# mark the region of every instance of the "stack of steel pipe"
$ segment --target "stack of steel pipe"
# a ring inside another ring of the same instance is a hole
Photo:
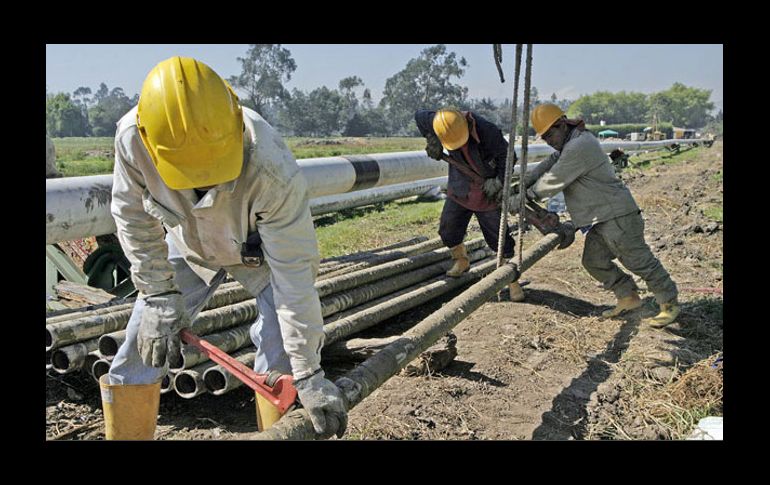
[[[315,287],[320,297],[327,345],[370,327],[450,291],[469,285],[495,269],[493,252],[486,247],[482,237],[466,242],[472,269],[459,278],[448,278],[445,274],[453,263],[447,248],[442,247],[440,240],[420,237],[371,250],[323,260]],[[87,372],[96,380],[108,371],[112,360],[126,337],[126,327],[133,308],[133,300],[121,304],[67,313],[46,318],[46,368],[62,374],[78,371]],[[248,366],[253,365],[255,351],[249,335],[249,328],[258,315],[255,299],[237,282],[223,284],[193,322],[191,330]],[[175,392],[186,399],[208,392],[219,395],[241,386],[240,382],[193,347],[184,345],[180,355],[170,363],[169,373],[162,383],[162,393]]]

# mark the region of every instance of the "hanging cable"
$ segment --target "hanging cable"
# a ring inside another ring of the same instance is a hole
[[[502,44],[493,44],[493,54],[497,69],[500,77],[501,83],[505,83],[503,72],[501,65],[502,61]]]
[[[511,178],[514,162],[514,155],[515,133],[517,121],[517,113],[518,91],[520,73],[522,44],[517,44],[515,52],[515,64],[514,85],[512,115],[512,124],[508,146],[501,204],[501,213],[498,238],[497,263],[498,269],[503,263],[504,243],[507,230]]]
[[[518,267],[522,269],[523,239],[524,216],[526,197],[526,188],[525,184],[526,178],[528,143],[528,133],[529,129],[531,78],[532,50],[532,44],[527,44],[527,50],[524,95],[524,104],[522,116],[523,132],[522,138],[521,161],[520,190],[519,227],[519,249]]]

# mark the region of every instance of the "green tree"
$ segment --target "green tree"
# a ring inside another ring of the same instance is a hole
[[[90,134],[90,123],[88,115],[89,104],[91,103],[91,98],[90,96],[92,92],[89,87],[79,87],[73,92],[72,97],[74,103],[80,107],[82,112],[84,116],[88,134]]]
[[[251,44],[246,56],[237,58],[243,68],[240,75],[230,77],[228,80],[233,87],[247,94],[242,101],[244,105],[253,109],[261,115],[266,116],[265,106],[272,103],[281,103],[289,99],[290,95],[283,84],[291,79],[291,75],[296,69],[296,63],[293,59],[289,50],[284,48],[279,44]]]
[[[677,127],[700,127],[705,126],[709,119],[709,114],[714,108],[714,104],[709,101],[712,91],[693,87],[689,87],[677,82],[670,89],[650,95],[650,109],[658,115],[659,120],[670,121]]]
[[[440,44],[423,50],[418,58],[411,59],[404,69],[387,79],[380,104],[386,111],[398,132],[417,132],[413,119],[414,112],[418,109],[435,109],[444,106],[459,106],[464,102],[468,92],[468,88],[452,82],[452,78],[461,78],[465,72],[463,68],[468,65],[464,57],[458,60],[454,52],[448,53],[444,45]]]
[[[86,136],[87,130],[87,125],[81,109],[72,100],[69,94],[65,93],[58,93],[54,95],[48,94],[46,98],[46,130],[51,137],[63,137]]]
[[[96,103],[88,112],[89,118],[91,122],[91,130],[94,136],[101,137],[105,137],[114,136],[116,131],[116,124],[132,107],[138,103],[138,94],[130,98],[124,93],[122,88],[118,87],[108,90],[105,83],[101,83],[100,88],[94,96]]]

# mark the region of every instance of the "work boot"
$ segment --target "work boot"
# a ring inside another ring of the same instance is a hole
[[[455,261],[453,266],[446,274],[447,276],[454,277],[459,277],[465,272],[469,270],[470,262],[464,244],[462,243],[454,247],[450,248],[450,253],[453,260]]]
[[[649,325],[654,328],[662,328],[674,322],[680,312],[681,308],[676,299],[660,305],[660,311],[656,316],[644,319],[642,323]]]
[[[255,393],[256,397],[256,407],[257,425],[258,431],[262,432],[272,427],[274,423],[280,419],[281,414],[278,408],[267,400],[267,399],[258,393]]]
[[[637,292],[634,291],[627,296],[618,299],[617,306],[609,310],[604,311],[602,314],[602,318],[613,318],[627,311],[636,309],[642,306],[642,302]]]
[[[105,425],[105,436],[107,440],[152,440],[155,432],[159,407],[161,381],[153,384],[129,385],[109,385],[109,374],[103,374],[99,380]]]
[[[518,281],[513,281],[515,282],[510,283],[509,287],[510,291],[510,298],[512,302],[519,302],[524,301],[525,297],[523,290]]]
[[[256,407],[257,427],[260,432],[264,431],[272,427],[274,423],[278,421],[282,415],[278,408],[267,399],[260,394],[255,392],[256,400]],[[268,386],[273,387],[277,381],[282,375],[280,372],[273,370],[268,372],[268,376],[265,382]]]

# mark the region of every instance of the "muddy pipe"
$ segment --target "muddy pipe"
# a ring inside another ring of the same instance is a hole
[[[511,261],[503,265],[466,290],[404,334],[400,338],[334,382],[347,398],[347,408],[351,409],[403,368],[478,308],[513,281],[517,281],[521,273],[530,267],[559,245],[565,234],[560,232],[546,235],[526,251],[523,256],[521,272]],[[283,416],[273,427],[263,432],[250,435],[247,439],[268,440],[298,440],[319,439],[305,409],[291,411]]]
[[[320,297],[322,298],[332,294],[348,290],[374,281],[383,279],[413,269],[420,268],[450,258],[450,248],[442,248],[430,252],[406,257],[384,263],[369,269],[365,269],[326,279],[317,283],[316,288]],[[469,253],[482,247],[485,243],[483,238],[478,238],[465,243],[466,248]]]
[[[51,356],[52,369],[61,374],[73,372],[82,368],[88,354],[98,349],[98,339],[94,338],[86,341],[63,347],[54,350]]]
[[[215,365],[204,371],[203,376],[204,384],[210,394],[217,395],[222,395],[234,389],[242,386],[243,382],[241,381],[220,365]],[[253,348],[245,348],[230,355],[249,368],[253,368],[256,354]]]
[[[191,399],[209,391],[204,384],[203,376],[205,371],[217,365],[216,362],[208,361],[193,367],[177,372],[173,379],[173,385],[174,389],[179,396],[186,399]]]

